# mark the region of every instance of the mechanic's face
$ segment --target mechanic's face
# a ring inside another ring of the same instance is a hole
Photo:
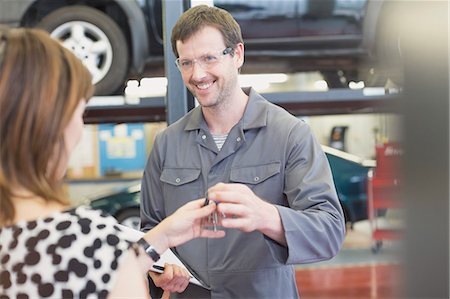
[[[179,67],[185,85],[196,98],[202,107],[214,107],[226,102],[235,90],[240,88],[238,82],[239,69],[243,63],[243,46],[241,43],[234,49],[223,52],[226,48],[221,32],[217,29],[210,26],[206,26],[200,30],[187,40],[185,42],[177,41],[177,50],[179,54]]]

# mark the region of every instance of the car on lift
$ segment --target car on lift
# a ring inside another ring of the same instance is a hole
[[[367,210],[367,184],[369,171],[375,167],[375,160],[363,160],[358,157],[336,149],[325,146],[322,146],[327,156],[332,171],[337,193],[343,209],[346,223],[351,227],[358,221],[367,219],[368,215]],[[109,194],[105,194],[96,198],[91,199],[90,203],[91,207],[105,211],[113,216],[122,224],[139,230],[140,220],[140,183],[134,182],[127,187],[115,190]]]
[[[213,0],[213,4],[229,11],[241,26],[246,48],[246,61],[242,73],[321,71],[330,87],[343,87],[350,81],[365,81],[366,86],[383,85],[388,77],[401,81],[397,66],[400,60],[399,33],[390,22],[395,12],[396,3],[385,0]],[[163,0],[0,0],[0,25],[34,27],[45,29],[54,37],[60,40],[80,58],[92,73],[97,95],[108,95],[123,91],[126,80],[132,78],[138,79],[144,76],[164,75],[162,10]]]

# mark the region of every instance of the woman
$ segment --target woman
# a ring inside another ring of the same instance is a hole
[[[127,241],[127,236],[112,217],[83,206],[71,208],[62,190],[62,178],[67,168],[69,156],[81,137],[83,122],[82,118],[86,102],[92,96],[93,90],[90,73],[73,54],[51,38],[46,32],[34,29],[0,29],[0,295],[12,298],[27,298],[148,297],[145,275],[152,263],[159,258],[159,253],[197,237],[223,237],[225,232],[201,230],[200,222],[215,210],[214,204],[203,207],[203,202],[199,200],[188,203],[147,233],[138,244]]]

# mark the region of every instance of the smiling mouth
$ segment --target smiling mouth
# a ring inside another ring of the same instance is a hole
[[[201,90],[205,90],[212,86],[214,82],[215,81],[211,81],[211,82],[199,84],[196,85],[197,88]]]

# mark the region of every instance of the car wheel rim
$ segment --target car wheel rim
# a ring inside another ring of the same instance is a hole
[[[135,229],[139,230],[140,228],[140,217],[130,217],[125,219],[120,223],[123,225]]]
[[[95,84],[102,80],[106,75],[111,67],[112,63],[113,53],[112,47],[107,36],[104,34],[102,30],[93,24],[81,21],[74,21],[72,22],[64,23],[51,32],[52,37],[61,41],[63,45],[74,53],[83,63],[89,70],[93,77],[93,83]]]

